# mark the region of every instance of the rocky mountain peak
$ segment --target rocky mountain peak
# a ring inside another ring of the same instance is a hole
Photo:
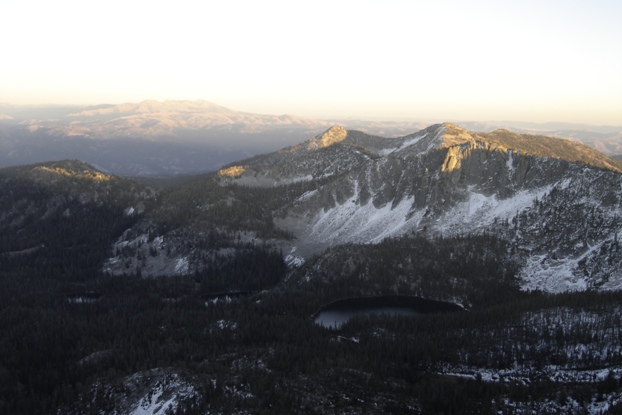
[[[310,141],[308,149],[312,149],[325,148],[342,141],[346,139],[348,135],[348,131],[344,127],[338,126],[333,126],[324,132],[320,134]]]
[[[442,131],[440,135],[440,139],[439,148],[444,148],[451,147],[457,145],[461,145],[469,143],[474,143],[477,139],[477,135],[449,122],[444,122],[446,123],[441,124]]]
[[[387,149],[380,152],[384,155],[390,154],[400,155],[400,157],[417,156],[436,150],[442,150],[466,144],[474,145],[478,141],[477,134],[468,131],[452,123],[446,122],[441,124],[435,124],[415,133],[406,136],[396,140],[394,144],[387,143]]]
[[[436,124],[411,136],[406,137],[407,141],[416,144],[406,151],[416,154],[424,153],[431,150],[440,150],[447,149],[450,156],[456,157],[460,154],[467,156],[471,149],[479,148],[491,150],[495,149],[506,153],[510,151],[526,155],[564,160],[573,163],[579,163],[598,168],[622,172],[622,167],[617,161],[613,160],[592,148],[574,141],[541,135],[521,134],[504,129],[499,129],[489,133],[475,133],[448,122]]]

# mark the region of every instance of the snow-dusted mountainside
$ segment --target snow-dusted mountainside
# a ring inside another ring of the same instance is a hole
[[[566,140],[541,136],[523,135],[500,130],[485,134],[475,134],[449,123],[432,126],[417,133],[397,139],[385,139],[335,127],[305,143],[279,152],[244,161],[219,171],[223,181],[253,186],[266,186],[305,180],[316,185],[279,212],[275,223],[296,235],[291,248],[298,255],[307,256],[344,243],[376,243],[386,238],[407,234],[450,235],[492,232],[510,240],[526,263],[521,275],[524,288],[560,291],[600,287],[606,289],[619,288],[622,281],[617,241],[622,230],[619,220],[622,196],[622,179],[619,164],[588,147]]]
[[[379,157],[378,152],[385,151],[394,139],[389,139],[373,136],[357,131],[349,131],[342,127],[336,126],[306,142],[265,155],[261,155],[245,161],[241,164],[234,163],[220,170],[218,174],[225,183],[234,183],[242,185],[267,187],[298,182],[329,179],[357,168],[364,165],[374,158]]]

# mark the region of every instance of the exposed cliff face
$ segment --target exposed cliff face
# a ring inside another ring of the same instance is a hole
[[[309,150],[328,147],[336,143],[342,142],[348,135],[348,131],[344,128],[340,126],[334,126],[325,132],[319,135],[315,138],[311,140],[307,146]]]

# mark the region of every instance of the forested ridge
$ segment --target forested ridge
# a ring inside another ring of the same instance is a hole
[[[158,190],[110,177],[92,184],[97,174],[84,165],[58,165],[43,172],[58,180],[53,191],[41,185],[45,178],[1,172],[0,288],[0,414],[123,414],[172,402],[167,412],[181,414],[234,413],[420,413],[425,414],[622,413],[622,292],[587,291],[554,295],[521,290],[517,278],[521,263],[512,237],[537,238],[537,214],[551,220],[558,211],[573,209],[553,191],[543,197],[560,203],[535,204],[531,210],[497,226],[498,231],[454,236],[408,234],[375,244],[347,244],[332,248],[298,266],[287,266],[278,245],[253,241],[246,234],[272,238],[292,238],[271,222],[281,206],[312,190],[317,183],[296,183],[269,189],[220,184],[209,175],[180,187]],[[465,311],[409,317],[375,315],[353,318],[337,330],[316,325],[311,316],[324,305],[343,298],[379,296],[416,296],[459,304]],[[202,231],[194,234],[179,231],[178,236],[188,253],[199,248],[219,251],[202,265],[175,276],[150,278],[132,270],[112,275],[101,266],[111,255],[166,255],[166,248],[149,245],[162,229],[195,228]],[[593,210],[578,232],[589,241],[591,228],[616,224]],[[144,232],[147,247],[115,244],[129,228]],[[611,259],[618,252],[617,240],[611,240]]]

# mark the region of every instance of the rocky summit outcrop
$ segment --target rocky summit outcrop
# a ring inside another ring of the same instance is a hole
[[[344,128],[340,126],[334,126],[329,129],[323,133],[319,135],[310,141],[307,147],[309,149],[315,149],[328,147],[334,144],[342,141],[348,137],[348,131]]]

